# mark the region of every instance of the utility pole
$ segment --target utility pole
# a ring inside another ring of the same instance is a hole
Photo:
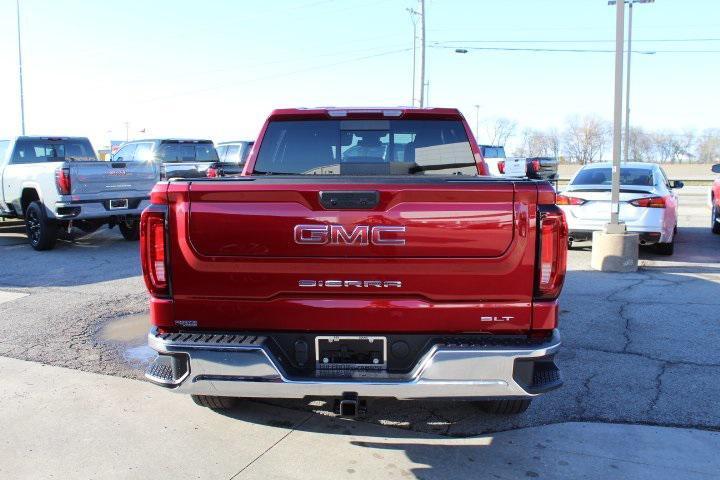
[[[411,104],[414,108],[416,97],[416,54],[417,32],[417,24],[416,15],[418,15],[417,11],[411,8],[405,9],[410,13],[413,24],[413,46],[412,81],[412,91]]]
[[[23,76],[22,63],[21,42],[20,19],[20,9],[19,0],[16,0],[17,12],[17,22],[18,44],[19,77],[20,99],[21,127],[21,132],[24,137],[25,134],[25,125],[24,102]]]
[[[419,0],[419,11],[421,26],[421,56],[420,79],[421,90],[420,95],[420,108],[425,106],[425,90],[426,54],[426,23],[425,19],[426,15],[425,4],[425,0]]]
[[[127,121],[125,122],[126,138],[126,142],[130,141],[129,140],[129,122]]]
[[[620,160],[621,156],[622,124],[623,88],[623,59],[624,37],[624,2],[618,1],[616,5],[616,41],[615,64],[614,124],[613,129],[613,157],[611,203],[611,210],[610,223],[607,227],[607,233],[625,233],[624,225],[621,225],[619,220],[620,172],[621,164]]]

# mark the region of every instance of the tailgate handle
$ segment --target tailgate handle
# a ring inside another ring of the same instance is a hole
[[[113,168],[124,168],[126,167],[126,163],[124,162],[111,162],[112,169]]]
[[[342,209],[355,209],[362,210],[375,208],[379,202],[379,191],[321,191],[319,194],[320,203],[323,208],[335,210]]]

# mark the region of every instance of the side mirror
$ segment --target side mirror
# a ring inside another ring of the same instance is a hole
[[[712,165],[712,172],[716,173],[720,173],[720,164],[716,164]]]
[[[677,180],[673,180],[675,181],[670,181],[670,187],[673,189],[680,189],[684,187],[684,182]]]

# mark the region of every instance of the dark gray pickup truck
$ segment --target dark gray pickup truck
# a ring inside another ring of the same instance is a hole
[[[198,178],[207,176],[207,170],[213,163],[218,162],[218,156],[212,141],[200,139],[146,139],[132,141],[125,144],[111,157],[111,162],[150,163],[157,165],[157,175],[156,180],[163,180],[173,178]]]

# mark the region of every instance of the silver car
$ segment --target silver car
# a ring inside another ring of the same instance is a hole
[[[678,199],[675,190],[683,187],[683,183],[679,181],[670,181],[659,165],[646,163],[630,162],[622,164],[620,172],[620,220],[625,222],[628,231],[639,233],[640,245],[653,245],[657,252],[666,255],[673,255],[678,218]],[[593,231],[600,231],[609,222],[611,206],[612,163],[597,163],[583,166],[571,180],[569,184],[557,197],[557,203],[565,213],[569,229],[569,242],[591,240]]]

